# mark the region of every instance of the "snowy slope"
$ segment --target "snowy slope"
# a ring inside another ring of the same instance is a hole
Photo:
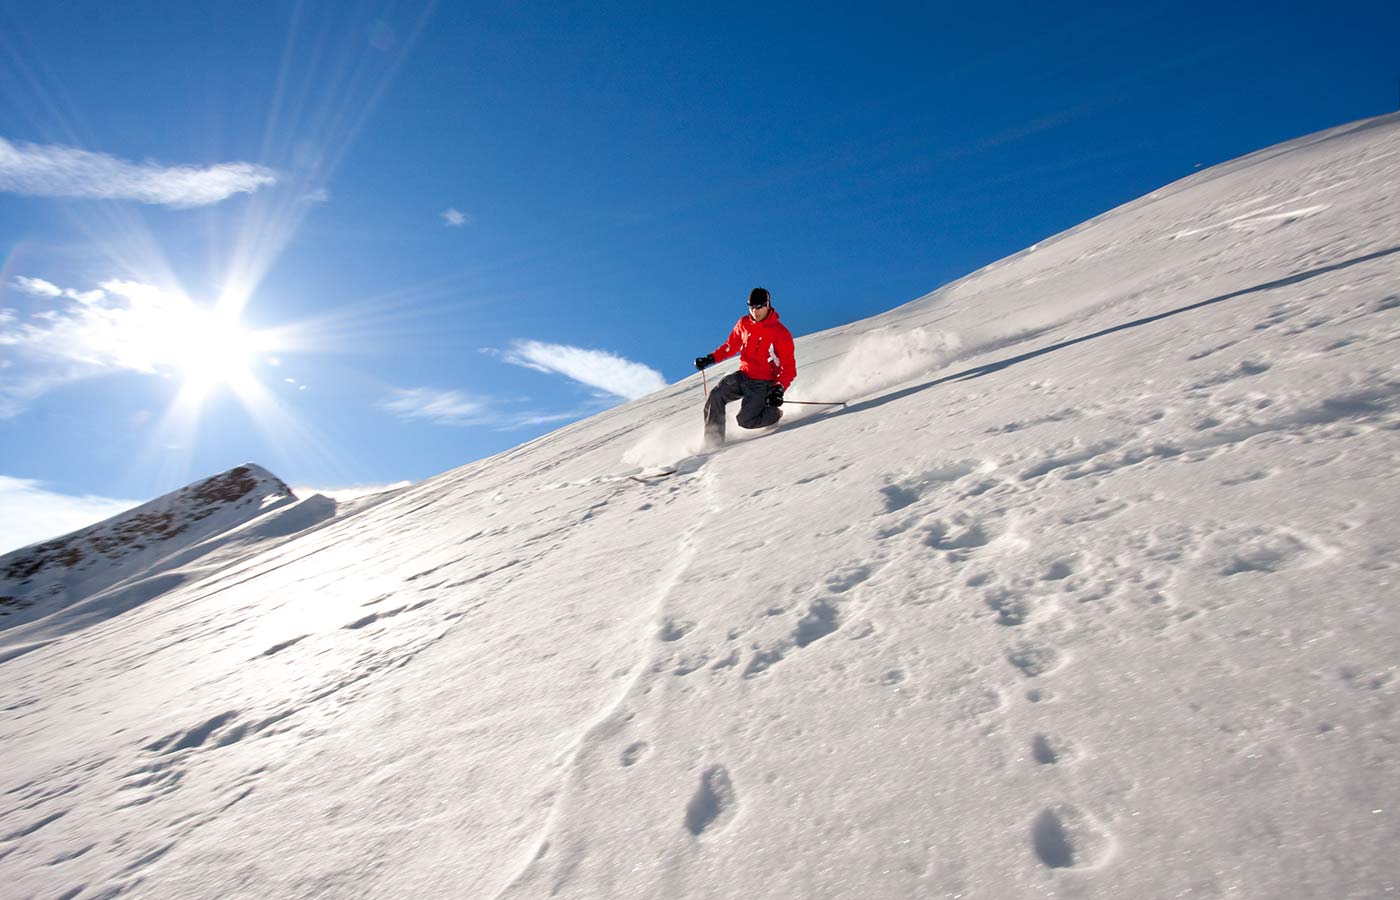
[[[0,556],[0,630],[48,618],[53,625],[55,612],[70,620],[101,618],[167,590],[158,583],[128,592],[127,599],[86,605],[84,614],[74,615],[74,607],[131,578],[147,579],[212,550],[217,538],[298,500],[284,483],[258,465],[246,464],[195,483],[79,531]]]
[[[799,340],[795,399],[853,399],[849,410],[820,416],[793,406],[782,429],[682,463],[680,475],[647,486],[628,474],[684,457],[699,431],[700,377],[426,482],[0,665],[6,767],[0,785],[0,872],[11,896],[644,898],[1379,897],[1400,891],[1400,613],[1396,607],[1400,457],[1400,116],[1310,136],[1193,176],[876,318]],[[777,305],[800,328],[800,298]]]

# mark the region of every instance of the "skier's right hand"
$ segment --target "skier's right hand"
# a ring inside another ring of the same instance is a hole
[[[695,359],[695,366],[698,370],[702,370],[715,363],[716,361],[713,354],[708,354]]]

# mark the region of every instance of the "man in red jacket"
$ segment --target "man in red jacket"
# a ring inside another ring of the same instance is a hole
[[[737,322],[727,341],[710,354],[695,359],[696,369],[702,369],[738,354],[740,358],[740,370],[723,378],[709,394],[704,413],[706,449],[713,449],[723,444],[725,429],[725,406],[736,399],[742,401],[736,423],[747,429],[771,426],[780,420],[784,392],[796,377],[793,338],[772,305],[768,290],[759,286],[751,291],[749,299],[749,314]]]

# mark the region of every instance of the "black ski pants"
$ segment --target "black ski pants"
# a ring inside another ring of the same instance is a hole
[[[723,442],[726,428],[725,406],[736,399],[742,402],[736,421],[740,427],[748,429],[763,428],[774,424],[782,417],[781,409],[767,405],[767,399],[774,382],[752,378],[741,372],[734,372],[722,379],[709,394],[704,411],[705,439],[707,444],[716,445]]]

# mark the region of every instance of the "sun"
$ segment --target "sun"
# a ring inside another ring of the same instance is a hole
[[[221,387],[237,388],[253,378],[253,367],[262,349],[259,336],[242,325],[235,313],[204,309],[191,305],[182,315],[172,318],[167,324],[167,334],[161,337],[172,365],[186,384],[203,391]]]
[[[197,303],[182,292],[154,289],[132,296],[129,316],[122,319],[120,348],[132,369],[162,376],[179,387],[149,433],[147,453],[178,469],[187,467],[209,417],[244,414],[243,422],[259,435],[266,446],[281,454],[291,448],[332,456],[300,419],[297,410],[264,381],[270,372],[264,366],[280,366],[283,352],[307,346],[298,326],[284,325],[268,328],[252,327],[241,319],[248,293],[228,290],[213,303]],[[291,377],[279,380],[296,384]]]
[[[184,390],[201,396],[217,388],[232,388],[237,393],[253,382],[253,369],[260,354],[266,352],[265,339],[242,323],[237,310],[223,305],[208,308],[180,297],[178,302],[164,302],[149,315],[140,317],[139,342],[145,345],[136,352],[156,367],[180,378]]]

